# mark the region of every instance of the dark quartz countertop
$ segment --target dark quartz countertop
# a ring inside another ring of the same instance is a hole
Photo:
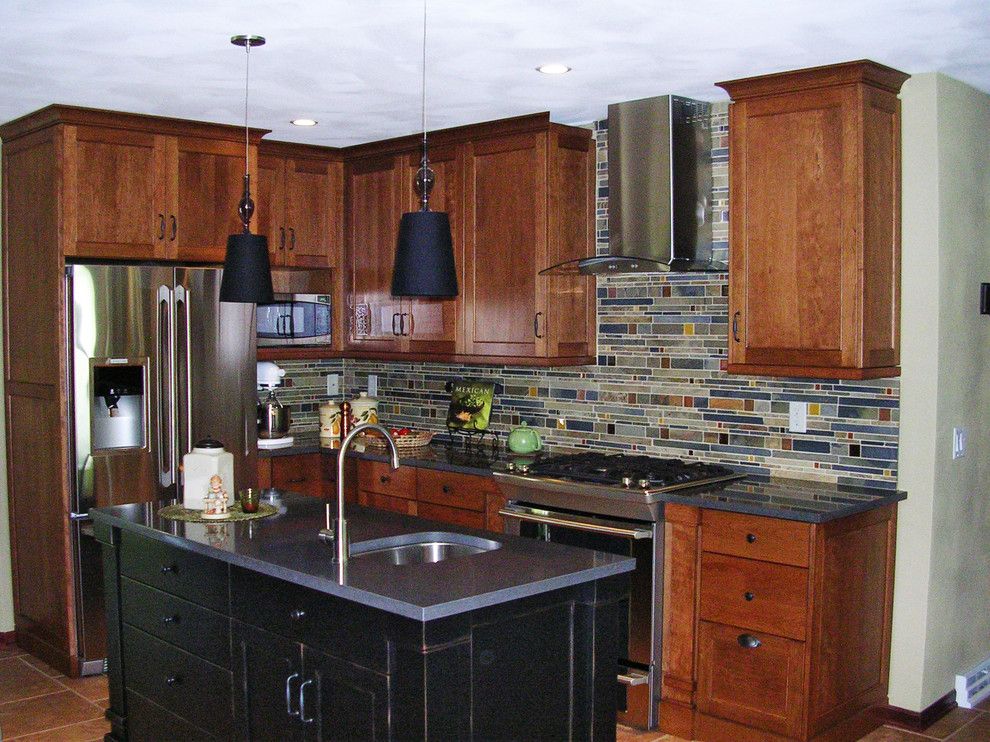
[[[188,523],[159,518],[156,504],[131,504],[90,510],[94,521],[125,529],[280,579],[417,620],[428,621],[596,580],[633,570],[635,561],[631,558],[508,535],[465,528],[348,504],[347,517],[353,547],[361,542],[419,532],[443,531],[497,540],[502,548],[438,562],[395,566],[374,558],[351,557],[341,575],[332,559],[334,546],[317,535],[325,520],[324,500],[284,493],[273,503],[279,505],[279,514],[267,518],[229,523]]]

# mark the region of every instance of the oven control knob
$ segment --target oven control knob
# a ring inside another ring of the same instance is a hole
[[[623,476],[621,480],[622,486],[628,488],[632,486],[633,481],[632,477],[628,476]]]
[[[524,474],[528,473],[530,466],[526,464],[522,464],[518,466],[519,471],[520,471]]]
[[[507,467],[508,471],[515,471],[516,468],[515,463],[510,461],[511,462],[507,462]]]
[[[650,488],[650,480],[645,478],[640,478],[637,483],[640,488],[644,490]]]

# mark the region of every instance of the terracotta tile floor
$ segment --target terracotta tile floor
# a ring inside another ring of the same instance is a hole
[[[108,704],[107,677],[68,678],[41,661],[14,647],[0,649],[0,740],[24,742],[93,742],[101,740],[110,727],[103,714]],[[990,698],[971,710],[957,708],[921,733],[911,733],[891,727],[883,727],[863,738],[860,742],[929,742],[933,740],[945,740],[949,742],[990,742]],[[680,738],[656,732],[643,732],[619,725],[616,742],[686,742]]]
[[[957,708],[919,734],[887,726],[882,727],[862,738],[859,742],[930,742],[934,740],[953,742],[990,742],[990,699],[986,699],[974,709]],[[616,742],[686,742],[680,738],[655,732],[644,732],[619,725]]]
[[[103,739],[103,735],[109,731],[109,724],[103,716],[108,703],[107,677],[68,678],[49,666],[16,648],[0,648],[0,740],[24,742],[90,742]]]

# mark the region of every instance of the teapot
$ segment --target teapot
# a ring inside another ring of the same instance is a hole
[[[542,446],[541,439],[536,431],[528,427],[527,423],[523,421],[520,426],[515,428],[509,433],[507,441],[508,448],[515,453],[530,453],[541,450]]]

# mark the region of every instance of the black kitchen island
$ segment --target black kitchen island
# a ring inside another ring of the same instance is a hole
[[[348,508],[354,556],[343,567],[332,562],[332,545],[317,538],[325,512],[321,501],[286,494],[275,517],[221,525],[162,520],[152,505],[128,505],[92,510],[98,539],[103,545],[108,612],[111,740],[233,739],[421,739],[438,740],[569,739],[606,740],[615,738],[616,673],[631,559],[527,539],[466,529],[369,509]],[[374,548],[410,539],[410,534],[443,531],[472,551],[434,562],[396,564],[394,554]]]

